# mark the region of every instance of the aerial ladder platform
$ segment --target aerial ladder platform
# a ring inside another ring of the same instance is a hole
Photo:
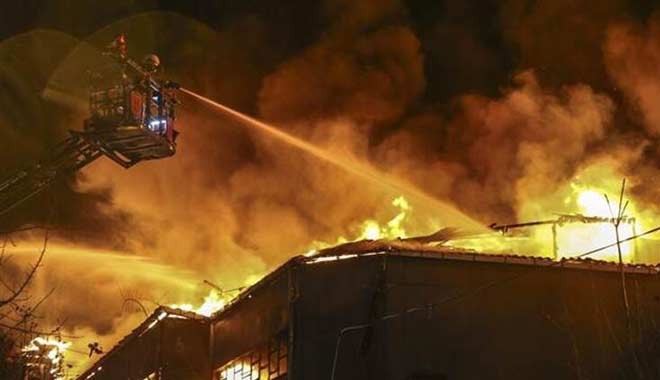
[[[47,188],[59,179],[69,176],[103,156],[107,157],[126,169],[142,161],[160,159],[174,155],[176,151],[175,107],[178,103],[176,96],[179,86],[175,83],[156,79],[155,75],[160,67],[160,59],[152,53],[139,64],[127,56],[126,35],[120,35],[108,47],[104,53],[115,61],[115,75],[108,78],[97,72],[92,79],[95,84],[90,93],[89,100],[90,117],[85,120],[82,131],[70,131],[68,138],[53,148],[38,162],[17,171],[12,175],[0,181],[0,215],[4,214]]]

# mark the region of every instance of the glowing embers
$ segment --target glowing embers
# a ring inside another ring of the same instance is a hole
[[[327,150],[289,134],[276,127],[253,118],[187,89],[181,87],[181,91],[213,107],[217,110],[238,120],[245,126],[256,129],[267,134],[283,143],[301,150],[317,158],[365,180],[367,182],[377,186],[382,189],[406,195],[414,200],[416,204],[433,211],[438,217],[446,222],[451,222],[453,226],[478,231],[485,231],[485,227],[480,223],[464,214],[451,204],[440,201],[415,187],[408,182],[390,174],[382,172],[370,163],[360,160],[355,157],[338,154],[338,152]]]
[[[269,344],[244,354],[216,370],[213,380],[274,380],[281,379],[287,374],[288,358],[288,354],[286,334],[281,334],[279,338],[271,340]]]

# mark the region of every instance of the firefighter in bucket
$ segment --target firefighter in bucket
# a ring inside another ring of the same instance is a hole
[[[125,35],[120,35],[109,45],[106,54],[119,64],[119,76],[107,83],[92,91],[90,98],[90,110],[91,116],[85,123],[85,133],[105,154],[125,167],[129,167],[142,160],[156,159],[174,155],[176,147],[175,143],[178,133],[174,128],[175,122],[174,108],[178,104],[176,92],[180,86],[172,82],[159,80],[155,77],[162,67],[158,55],[148,54],[140,64],[128,57],[126,39]],[[99,83],[107,78],[103,75],[98,75]]]

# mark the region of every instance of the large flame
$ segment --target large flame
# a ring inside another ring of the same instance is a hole
[[[622,176],[617,169],[616,164],[605,159],[588,165],[569,181],[550,192],[544,197],[524,200],[521,205],[521,214],[519,222],[546,221],[542,224],[510,230],[503,235],[498,233],[462,239],[450,243],[451,246],[483,252],[524,254],[525,255],[551,257],[557,259],[579,256],[591,251],[610,245],[612,246],[589,255],[589,258],[611,261],[619,261],[615,223],[617,219],[620,207],[625,208],[618,227],[619,239],[626,240],[639,233],[646,227],[653,227],[653,221],[657,218],[651,212],[640,212],[638,200],[631,198],[628,192],[624,192],[621,203]],[[641,258],[637,255],[636,248],[640,241],[633,240],[620,243],[622,260],[626,262],[639,262]]]
[[[377,220],[371,219],[365,220],[362,224],[361,234],[357,238],[351,240],[371,240],[388,239],[403,238],[407,237],[406,231],[403,224],[411,209],[410,205],[404,196],[399,196],[392,201],[392,205],[398,208],[399,210],[398,214],[384,224],[382,226]],[[339,239],[345,241],[349,240],[341,236]]]
[[[217,289],[212,289],[203,299],[199,306],[195,306],[191,303],[170,304],[170,308],[191,312],[208,317],[221,310],[233,299],[237,292],[254,284],[260,280],[264,275],[249,275],[244,282],[244,286],[234,289],[227,290]]]
[[[567,224],[558,228],[558,253],[560,257],[572,256],[608,245],[616,243],[616,228],[614,222],[618,216],[619,208],[625,206],[625,197],[622,205],[618,204],[619,196],[615,190],[620,184],[615,181],[610,181],[609,186],[599,188],[595,187],[586,187],[574,182],[570,184],[574,193],[564,201],[569,205],[573,204],[576,212],[584,216],[611,219],[606,222],[585,224],[581,223]],[[618,227],[619,239],[624,241],[642,230],[641,223],[636,215],[635,203],[629,202],[625,209],[625,213]],[[622,259],[627,262],[635,261],[634,241],[620,242]],[[591,258],[607,260],[618,260],[618,247],[614,246],[591,255]]]
[[[404,196],[398,196],[390,203],[399,211],[396,215],[386,222],[382,223],[375,219],[368,219],[361,222],[358,234],[351,238],[340,236],[333,242],[314,241],[311,248],[304,255],[311,256],[317,253],[321,249],[354,241],[406,238],[408,236],[405,225],[411,214],[412,208],[407,200]]]

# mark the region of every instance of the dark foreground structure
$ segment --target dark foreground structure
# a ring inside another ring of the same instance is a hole
[[[246,380],[386,379],[407,380],[481,379],[613,379],[660,378],[660,281],[658,266],[624,266],[628,305],[627,312],[623,302],[621,273],[617,264],[588,260],[552,260],[529,257],[475,254],[400,242],[361,242],[333,248],[313,257],[296,257],[244,292],[225,309],[208,319],[175,312],[159,319],[160,309],[79,379],[183,379]]]
[[[210,322],[208,318],[192,313],[160,306],[139,326],[123,339],[91,368],[78,378],[81,379],[205,379],[210,371],[208,336]]]

